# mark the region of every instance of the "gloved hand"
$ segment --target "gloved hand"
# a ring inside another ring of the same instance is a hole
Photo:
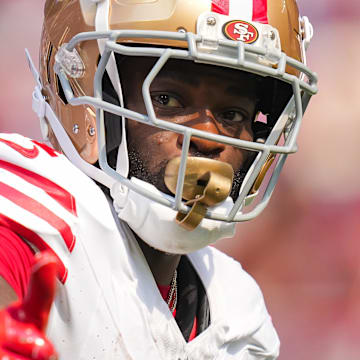
[[[34,263],[27,293],[22,302],[17,302],[0,311],[0,360],[54,360],[58,359],[56,352],[52,344],[46,337],[44,332],[46,328],[50,309],[55,296],[57,265],[56,258],[48,252],[44,252],[35,255],[35,263]]]

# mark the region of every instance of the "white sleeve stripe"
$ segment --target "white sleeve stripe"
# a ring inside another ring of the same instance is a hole
[[[59,203],[50,196],[42,189],[38,187],[31,184],[22,178],[10,172],[0,168],[0,181],[1,181],[27,196],[31,198],[40,203],[60,218],[62,218],[66,223],[71,224],[75,223],[77,220],[77,218],[64,209]]]
[[[49,238],[57,238],[61,237],[60,233],[46,221],[42,219],[30,212],[15,204],[10,200],[0,195],[0,208],[3,209],[2,214],[16,222],[20,224],[24,227],[36,233],[41,237],[43,237],[45,233]],[[65,243],[62,241],[54,241],[54,244],[61,244],[61,253],[69,253]],[[51,247],[53,247],[53,244],[47,244]]]

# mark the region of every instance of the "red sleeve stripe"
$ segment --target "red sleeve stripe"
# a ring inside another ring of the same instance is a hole
[[[231,0],[212,0],[211,12],[212,11],[221,14],[225,15],[229,15],[229,1]]]
[[[31,149],[22,147],[22,146],[18,144],[8,140],[1,138],[0,137],[0,142],[2,142],[4,143],[25,157],[32,159],[37,157],[39,155],[39,151],[37,147],[33,145],[33,148]]]
[[[268,24],[267,7],[267,0],[253,0],[253,12],[252,21],[257,22],[263,23],[264,24]]]
[[[0,195],[6,198],[22,208],[44,220],[59,232],[64,240],[66,245],[70,252],[73,250],[76,240],[68,224],[64,220],[60,218],[40,203],[26,195],[13,188],[2,182],[0,182]]]
[[[35,246],[41,251],[47,250],[51,252],[58,260],[58,273],[57,275],[59,280],[64,284],[65,284],[68,275],[68,271],[61,260],[45,241],[36,233],[32,231],[13,220],[9,218],[2,214],[0,214],[0,225],[4,226],[10,229],[17,234],[31,243]]]
[[[67,191],[55,183],[48,179],[42,176],[31,171],[10,163],[2,160],[0,160],[0,168],[8,171],[20,177],[33,185],[42,189],[51,197],[56,201],[64,208],[75,216],[77,216],[76,203],[74,197]]]

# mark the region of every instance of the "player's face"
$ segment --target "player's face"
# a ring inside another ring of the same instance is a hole
[[[168,62],[153,82],[150,90],[155,112],[158,118],[211,133],[252,141],[253,137],[251,125],[255,115],[257,99],[256,94],[256,84],[249,80],[249,76],[238,71],[203,65],[195,64],[189,61],[172,60]],[[154,184],[159,190],[168,193],[163,180],[165,166],[169,160],[180,155],[183,139],[182,135],[143,124],[129,119],[127,124],[130,164],[130,176],[134,176]],[[138,112],[146,113],[141,93],[141,86],[154,60],[135,58],[122,65],[122,73],[127,107]],[[199,156],[211,158],[232,164],[235,174],[240,174],[250,156],[249,152],[231,146],[192,137],[189,153],[190,156]]]

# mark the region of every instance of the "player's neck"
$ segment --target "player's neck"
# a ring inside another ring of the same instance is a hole
[[[148,245],[137,236],[135,235],[136,238],[149,266],[155,280],[158,285],[168,285],[172,282],[173,275],[180,261],[181,255],[169,254],[159,251],[153,248]]]

